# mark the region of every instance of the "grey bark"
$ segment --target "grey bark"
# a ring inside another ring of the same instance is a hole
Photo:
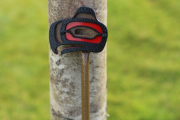
[[[60,54],[56,55],[49,48],[49,58],[50,80],[50,102],[51,120],[81,120],[81,56],[80,52],[74,52],[61,55]],[[90,120],[106,120],[107,112],[106,108],[107,106],[107,89],[106,56],[106,46],[103,51],[99,53],[90,53],[90,71],[89,69],[90,75]],[[82,6],[93,8],[95,10],[98,20],[106,25],[107,15],[107,0],[48,0],[49,16],[49,26],[55,21],[72,17],[77,9]],[[59,46],[58,51],[60,51],[64,48]]]

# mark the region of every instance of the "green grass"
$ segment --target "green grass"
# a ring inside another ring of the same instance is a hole
[[[108,111],[110,115],[110,120],[159,120],[180,120],[180,103],[179,105],[180,98],[179,93],[180,95],[180,63],[179,65],[180,58],[179,54],[180,48],[180,25],[179,21],[180,17],[180,1],[176,0],[169,1],[167,0],[148,0],[144,1],[140,0],[133,1],[127,0],[117,0],[113,1],[108,1],[108,26],[109,30],[108,49],[108,89],[109,87],[108,96]]]
[[[180,0],[108,0],[108,27],[109,31],[108,48],[108,53],[107,57],[108,63],[108,112],[110,116],[108,120],[180,120],[180,103],[179,105],[180,97],[180,51]],[[0,3],[0,61],[0,120],[50,120],[49,107],[49,79],[48,56],[48,24],[47,1],[41,0],[36,1],[32,0],[5,0]]]

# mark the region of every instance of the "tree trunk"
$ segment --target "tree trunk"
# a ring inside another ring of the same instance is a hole
[[[51,120],[81,120],[81,52],[76,52],[69,53],[62,55],[58,54],[58,55],[54,54],[50,48],[49,53],[49,58],[50,80],[50,102]],[[89,66],[90,82],[90,120],[106,120],[107,114],[106,108],[107,106],[106,96],[107,96],[107,84],[106,61],[106,46],[103,51],[99,53],[90,53],[90,62]],[[49,27],[54,21],[70,18],[72,17],[78,8],[82,6],[89,7],[95,10],[98,20],[106,25],[107,13],[107,0],[47,0],[49,1],[48,5],[49,9]],[[60,51],[64,48],[59,46],[58,51]]]

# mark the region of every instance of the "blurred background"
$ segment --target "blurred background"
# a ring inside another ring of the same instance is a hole
[[[107,120],[180,120],[180,53],[180,0],[108,0],[108,25],[109,33],[107,58],[108,82],[108,113],[110,116]],[[0,2],[0,120],[50,120],[49,105],[49,90],[48,43],[48,11],[47,0],[5,0]]]

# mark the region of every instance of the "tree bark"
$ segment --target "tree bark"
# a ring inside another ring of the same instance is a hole
[[[81,62],[81,52],[76,52],[69,53],[62,55],[58,54],[58,55],[54,54],[49,48],[49,58],[50,80],[50,102],[51,120],[81,120]],[[90,120],[106,120],[107,114],[106,108],[107,106],[107,83],[106,60],[106,46],[103,51],[99,53],[90,53],[90,62],[89,66],[90,82]],[[95,10],[98,20],[106,25],[107,15],[107,0],[48,0],[49,16],[49,27],[54,21],[70,18],[72,17],[78,8],[82,6],[89,7]],[[58,51],[60,51],[64,48],[59,46]]]

